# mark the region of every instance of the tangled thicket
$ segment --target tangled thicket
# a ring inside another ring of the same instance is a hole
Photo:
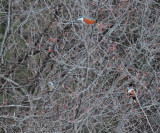
[[[78,133],[142,133],[160,132],[160,83],[160,5],[160,0],[1,0],[0,3],[0,103],[0,132],[22,132],[31,133],[35,132]],[[134,84],[138,104],[134,104],[132,100],[126,93],[126,88],[130,83]],[[97,19],[98,23],[94,25],[85,25],[77,21],[78,17],[83,17]],[[49,82],[54,82],[54,89],[50,93],[47,84]]]

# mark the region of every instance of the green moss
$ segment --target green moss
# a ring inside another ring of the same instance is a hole
[[[25,29],[29,28],[28,27],[27,23],[26,25],[25,23],[22,27]]]
[[[6,26],[5,26],[1,24],[0,25],[0,33],[4,34],[6,29]]]
[[[16,79],[23,79],[27,73],[27,72],[28,71],[23,68],[19,69],[21,70],[17,70],[16,75]]]
[[[15,32],[17,30],[18,26],[18,25],[19,24],[13,26],[13,32]]]
[[[19,44],[24,47],[26,46],[25,43],[24,39],[22,38],[21,37],[19,41],[20,43]]]
[[[8,60],[12,60],[13,58],[13,52],[12,54],[10,50],[7,50],[6,54],[5,55],[5,59]]]
[[[39,55],[36,55],[35,58],[36,62],[39,62],[40,60],[40,59]]]
[[[4,102],[3,101],[3,93],[0,93],[0,103]]]
[[[24,83],[28,82],[29,78],[31,75],[30,69],[29,71],[26,67],[22,66],[20,67],[19,68],[16,72],[15,75],[15,81],[21,84],[26,84]]]

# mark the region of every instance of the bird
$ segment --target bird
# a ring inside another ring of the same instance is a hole
[[[137,103],[136,99],[135,90],[134,91],[133,87],[128,87],[127,89],[127,93],[133,100],[135,104]]]
[[[97,23],[97,20],[90,19],[84,18],[83,17],[81,18],[76,19],[79,21],[83,21],[81,22],[87,25],[89,25]]]
[[[47,85],[48,85],[48,88],[50,92],[53,91],[54,87],[55,89],[53,82],[49,81]]]

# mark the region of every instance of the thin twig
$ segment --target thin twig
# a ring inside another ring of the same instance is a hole
[[[20,88],[21,88],[21,89],[20,89],[22,93],[25,94],[27,93],[23,90],[25,89],[22,89],[21,86],[17,83],[14,81],[10,79],[5,77],[4,75],[0,75],[0,77],[13,84],[16,86],[18,86]]]
[[[154,133],[154,131],[147,116],[141,105],[137,96],[135,92],[136,99],[143,113],[146,118],[148,124],[151,129],[152,132]]]
[[[9,4],[8,5],[8,22],[7,27],[5,31],[5,32],[1,46],[0,54],[1,60],[2,65],[3,63],[3,49],[4,45],[7,35],[8,32],[10,27],[9,28],[10,24],[10,12],[11,0],[8,0]]]

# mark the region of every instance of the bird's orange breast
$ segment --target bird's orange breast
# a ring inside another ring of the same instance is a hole
[[[84,23],[87,24],[95,24],[96,22],[97,21],[93,20],[83,18]]]
[[[134,94],[135,93],[134,90],[131,90],[131,94]]]

